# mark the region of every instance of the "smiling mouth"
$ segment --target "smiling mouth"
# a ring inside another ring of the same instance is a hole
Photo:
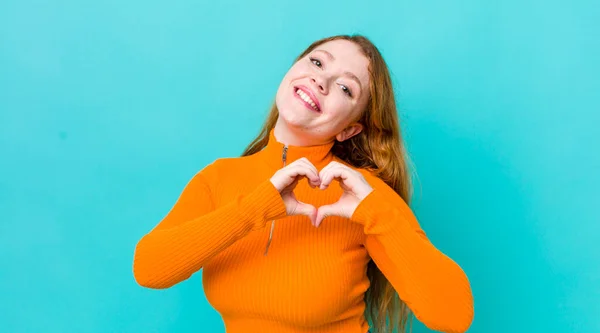
[[[317,112],[321,111],[317,104],[310,98],[311,97],[299,88],[295,88],[294,94],[300,99],[304,102],[305,105],[310,108]]]

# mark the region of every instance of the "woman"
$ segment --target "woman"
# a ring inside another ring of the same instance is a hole
[[[376,47],[366,37],[341,35],[316,41],[301,54],[281,82],[270,114],[260,134],[239,158],[221,158],[199,171],[187,185],[174,206],[164,219],[137,243],[133,267],[136,281],[147,288],[167,288],[187,279],[203,267],[203,284],[208,302],[222,314],[227,332],[368,332],[372,322],[372,332],[391,332],[394,326],[404,331],[411,313],[432,330],[464,333],[473,321],[473,301],[469,281],[460,267],[431,244],[409,207],[410,180],[399,129],[393,91],[387,66]]]

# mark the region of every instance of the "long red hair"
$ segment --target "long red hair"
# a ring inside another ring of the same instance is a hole
[[[343,39],[356,43],[369,60],[370,90],[370,98],[367,106],[358,121],[364,125],[362,132],[343,142],[336,141],[332,149],[335,155],[357,168],[365,168],[371,170],[391,187],[409,204],[412,191],[411,177],[409,166],[410,160],[403,142],[389,70],[380,52],[369,39],[361,35],[338,35],[314,41],[295,61],[300,60],[318,46],[332,40]],[[395,329],[402,333],[411,326],[412,313],[372,260],[368,265],[367,274],[370,281],[370,286],[365,295],[366,306],[365,315],[375,333],[391,333]],[[279,114],[276,104],[272,104],[271,110],[258,136],[250,143],[241,156],[251,155],[261,150],[267,145],[270,131],[275,125]]]

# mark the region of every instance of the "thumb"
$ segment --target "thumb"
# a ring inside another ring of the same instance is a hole
[[[297,204],[294,214],[295,215],[304,215],[308,216],[311,221],[311,224],[315,225],[314,224],[315,220],[315,216],[317,212],[317,209],[312,205],[304,203],[305,202],[298,201]]]
[[[338,211],[337,203],[332,204],[320,206],[318,209],[316,218],[314,226],[319,227],[323,220],[327,217],[336,215],[336,211]]]

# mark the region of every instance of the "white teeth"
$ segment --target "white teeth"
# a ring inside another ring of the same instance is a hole
[[[296,93],[305,101],[311,105],[315,110],[319,110],[318,109],[316,106],[316,105],[308,95],[301,90],[299,88]]]

